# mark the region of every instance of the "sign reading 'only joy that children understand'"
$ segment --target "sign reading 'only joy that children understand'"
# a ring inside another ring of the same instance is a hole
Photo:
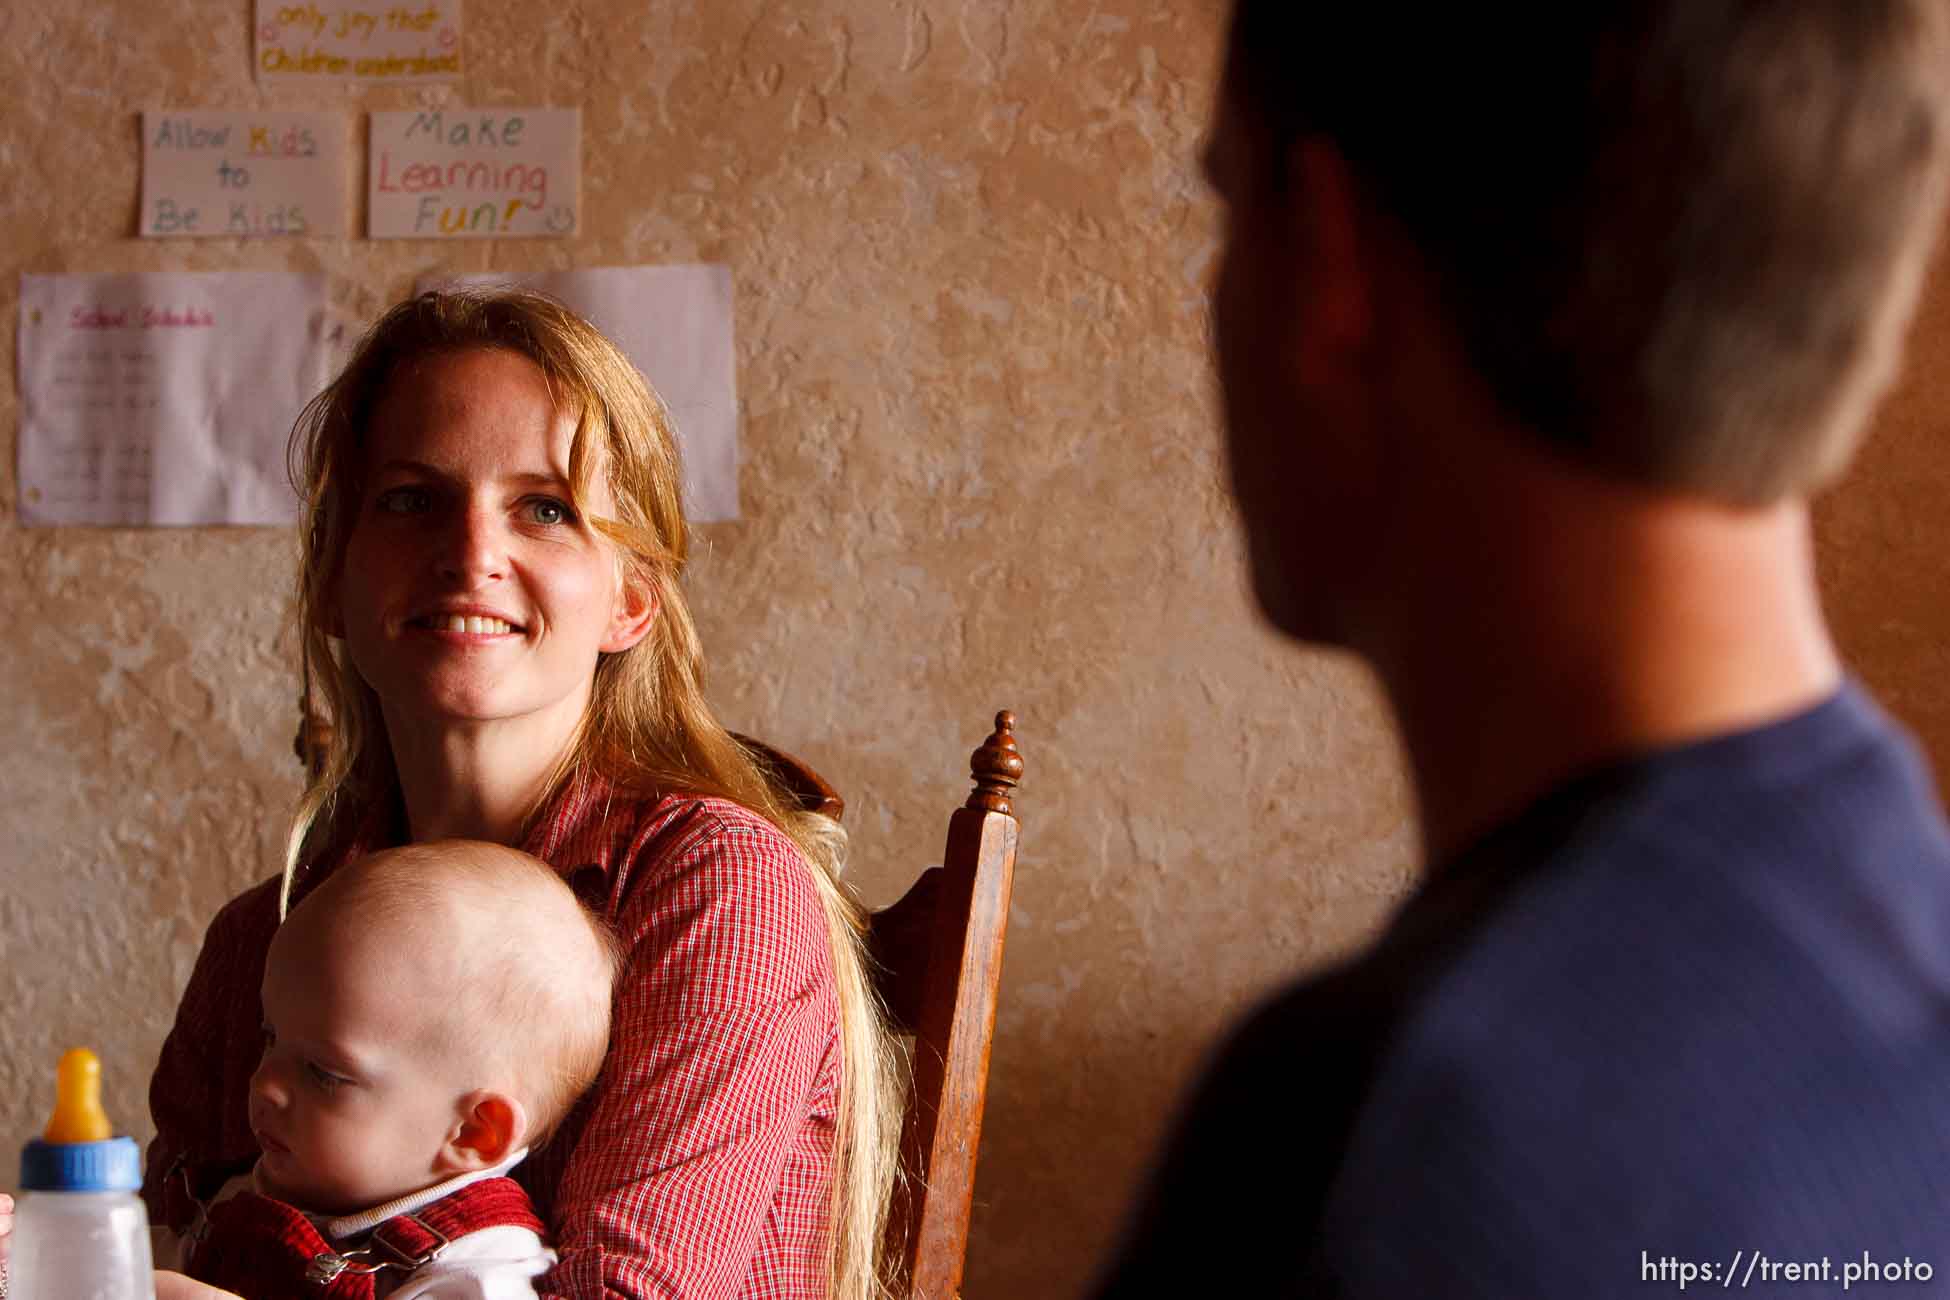
[[[448,109],[371,113],[368,176],[369,236],[375,238],[565,237],[579,231],[580,109]]]
[[[328,113],[182,111],[143,113],[144,142],[140,234],[153,237],[346,235],[349,126],[342,115]]]
[[[260,81],[361,81],[402,83],[458,80],[462,74],[461,0],[312,0],[299,4],[256,0],[255,65]]]
[[[285,450],[290,428],[306,401],[324,384],[332,357],[324,275],[281,272],[22,275],[18,340],[21,411],[18,457],[20,519],[25,525],[290,524],[300,503],[286,476]]]

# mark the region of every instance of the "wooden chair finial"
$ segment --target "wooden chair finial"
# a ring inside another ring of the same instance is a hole
[[[971,774],[976,787],[964,805],[970,809],[1012,814],[1011,791],[1020,781],[1025,768],[1014,737],[1015,714],[1008,709],[996,714],[994,732],[971,757]]]

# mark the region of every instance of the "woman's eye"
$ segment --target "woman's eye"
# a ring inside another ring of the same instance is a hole
[[[573,512],[567,504],[555,498],[538,498],[527,503],[527,513],[533,522],[544,525],[559,525],[573,522],[574,516]]]
[[[399,487],[380,492],[376,502],[377,508],[384,512],[400,514],[423,513],[430,505],[430,495],[425,489],[411,487]]]

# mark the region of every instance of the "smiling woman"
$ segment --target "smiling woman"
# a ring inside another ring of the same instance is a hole
[[[307,499],[299,589],[306,694],[321,694],[336,725],[293,831],[286,873],[233,900],[213,923],[151,1087],[156,1128],[145,1188],[154,1221],[184,1233],[211,1186],[257,1159],[247,1100],[262,1045],[258,988],[279,916],[347,862],[394,844],[458,837],[516,845],[553,866],[620,935],[629,955],[616,997],[610,1049],[596,1086],[516,1173],[548,1224],[561,1263],[540,1282],[542,1295],[874,1296],[896,1121],[885,1034],[864,980],[856,905],[839,883],[831,833],[793,811],[704,705],[702,651],[678,584],[687,546],[675,450],[662,406],[614,345],[562,306],[529,294],[423,295],[388,312],[301,421],[292,446]]]

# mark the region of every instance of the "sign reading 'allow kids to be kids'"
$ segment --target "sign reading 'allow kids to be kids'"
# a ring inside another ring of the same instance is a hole
[[[140,235],[152,237],[300,236],[341,237],[347,232],[348,124],[341,114],[289,112],[176,111],[144,113]]]
[[[255,69],[260,82],[357,81],[404,83],[458,80],[462,73],[461,0],[311,0],[297,4],[255,0]]]
[[[578,232],[580,207],[580,109],[450,109],[371,113],[368,165],[369,236],[377,238],[568,237]]]

